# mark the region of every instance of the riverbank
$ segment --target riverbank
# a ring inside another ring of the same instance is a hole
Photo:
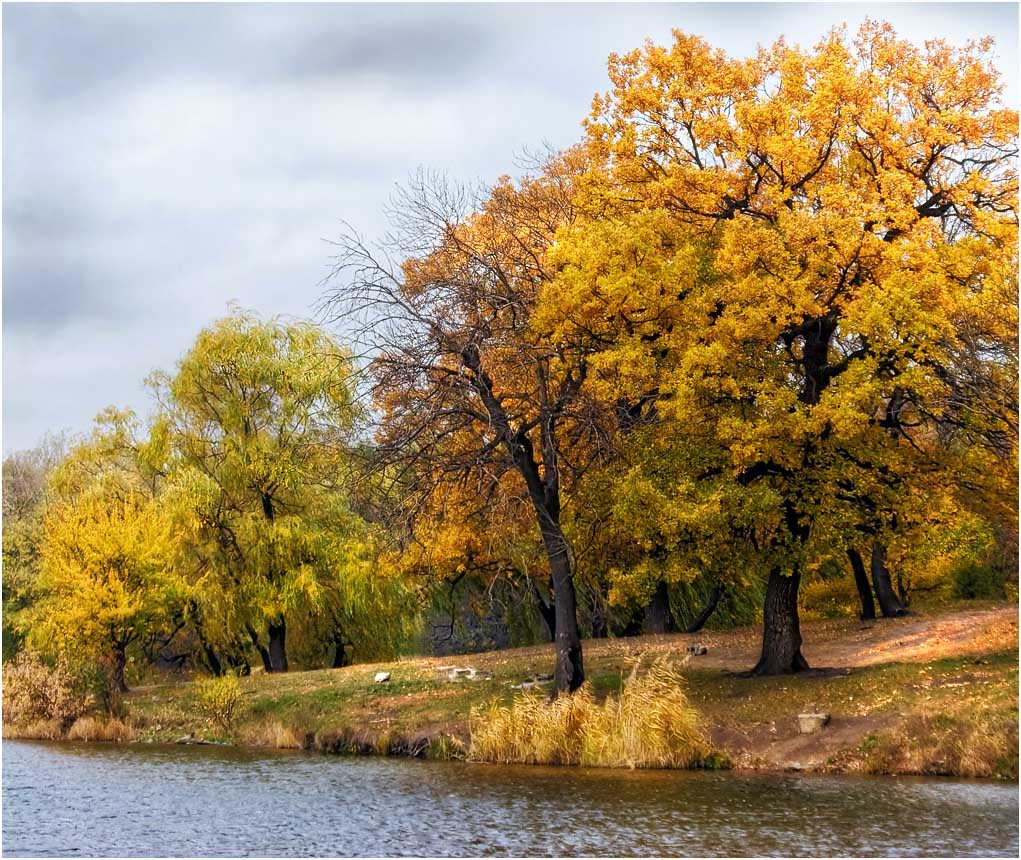
[[[700,713],[715,753],[711,763],[747,770],[790,770],[1018,778],[1018,612],[1016,604],[968,604],[866,624],[850,619],[807,622],[803,625],[804,651],[813,669],[797,676],[752,679],[739,674],[755,662],[759,633],[757,628],[585,642],[586,671],[597,697],[619,690],[634,658],[667,655],[682,665],[690,700]],[[141,742],[173,742],[184,738],[256,746],[317,748],[330,752],[368,752],[446,757],[462,755],[468,745],[471,710],[497,699],[509,704],[522,685],[550,670],[552,657],[549,645],[449,658],[411,658],[379,664],[243,678],[240,709],[229,733],[205,719],[193,684],[183,679],[136,689],[126,696],[126,733],[115,736]],[[830,722],[814,734],[799,734],[797,716],[808,712],[829,713]],[[389,681],[376,682],[377,673],[389,673]]]

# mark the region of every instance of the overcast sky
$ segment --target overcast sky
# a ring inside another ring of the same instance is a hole
[[[422,164],[461,178],[490,180],[513,169],[515,152],[547,141],[559,147],[576,141],[593,94],[604,89],[606,55],[636,47],[646,36],[665,43],[673,26],[702,35],[735,55],[745,55],[782,34],[807,46],[840,21],[855,25],[867,16],[886,18],[908,39],[995,36],[1011,105],[1017,105],[1017,4],[923,4],[433,5],[56,5],[3,4],[3,453],[31,446],[48,430],[86,430],[96,412],[110,403],[147,413],[151,406],[141,380],[154,368],[171,369],[202,326],[225,314],[231,299],[260,313],[310,316],[329,260],[329,245],[344,218],[370,237],[382,232],[382,210],[395,185]]]

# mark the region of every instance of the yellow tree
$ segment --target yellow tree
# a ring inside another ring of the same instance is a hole
[[[176,613],[174,564],[179,550],[179,537],[171,512],[155,498],[129,446],[135,423],[132,414],[108,410],[97,419],[97,427],[91,438],[75,447],[53,475],[53,496],[44,514],[38,586],[43,597],[24,614],[31,645],[39,650],[87,657],[110,664],[113,680],[121,690],[127,690],[125,674],[129,647],[151,633],[168,629]]]
[[[595,100],[587,140],[596,166],[586,179],[581,218],[558,241],[559,280],[544,294],[539,322],[554,342],[586,334],[603,348],[598,367],[607,390],[657,397],[659,409],[693,430],[713,462],[695,477],[773,497],[750,541],[769,569],[759,674],[804,669],[796,600],[801,579],[834,525],[861,522],[865,484],[903,492],[909,479],[924,480],[912,455],[945,432],[979,433],[1016,458],[1015,392],[1016,350],[1010,349],[1017,318],[1016,112],[1001,107],[999,80],[988,58],[989,40],[956,48],[937,40],[920,47],[898,40],[888,26],[869,22],[852,38],[837,29],[811,51],[779,42],[748,59],[734,59],[695,37],[676,32],[669,48],[652,45],[609,60],[611,91]],[[870,527],[882,532],[891,517],[883,510]]]

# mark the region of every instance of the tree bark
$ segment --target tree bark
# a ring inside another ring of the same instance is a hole
[[[114,652],[114,663],[113,680],[116,685],[118,690],[122,693],[128,693],[129,689],[126,683],[126,649],[124,645],[116,645]]]
[[[696,619],[686,628],[685,632],[689,634],[699,632],[715,611],[722,596],[723,591],[720,586],[714,586],[710,595],[708,603]]]
[[[550,642],[554,642],[556,637],[556,614],[555,603],[547,602],[539,591],[534,585],[530,583],[530,587],[534,594],[538,610],[547,629]],[[551,581],[550,586],[551,591],[553,591],[553,586]]]
[[[886,564],[886,547],[881,541],[875,541],[872,546],[871,565],[872,579],[882,615],[887,618],[899,616],[904,614],[904,608],[898,599],[893,589],[888,568]]]
[[[350,643],[343,641],[340,637],[334,640],[335,646],[335,650],[331,668],[341,668],[351,664],[347,654],[346,647]]]
[[[555,692],[573,692],[584,683],[584,675],[581,643],[577,619],[576,595],[570,559],[566,539],[560,530],[548,524],[542,531],[544,545],[549,559],[554,590],[555,618],[555,663],[554,682]]]
[[[282,615],[276,623],[268,623],[269,647],[270,672],[288,672],[288,663],[286,655],[286,627],[285,620]]]
[[[874,620],[876,616],[875,603],[873,599],[872,591],[861,554],[852,547],[847,550],[860,600],[861,609],[860,616],[861,620]]]
[[[650,634],[663,634],[676,632],[676,623],[671,611],[669,597],[669,590],[665,581],[660,579],[649,603],[644,607],[644,632]]]
[[[785,575],[774,568],[770,574],[765,598],[763,640],[761,656],[751,675],[768,675],[791,674],[807,669],[808,664],[801,652],[802,639],[800,630],[797,601],[800,582],[800,572]]]

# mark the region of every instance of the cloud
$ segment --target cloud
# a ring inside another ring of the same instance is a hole
[[[154,367],[170,368],[201,328],[225,312],[230,299],[266,314],[309,315],[331,254],[323,240],[337,236],[343,218],[371,238],[384,230],[383,208],[395,185],[423,164],[468,181],[513,172],[515,151],[549,141],[560,147],[577,139],[593,93],[605,88],[605,56],[637,46],[647,36],[664,43],[673,25],[698,33],[740,55],[784,32],[805,43],[815,42],[833,22],[888,16],[910,39],[945,33],[956,39],[991,31],[1000,37],[1005,69],[1016,68],[1017,28],[1011,5],[865,6],[702,4],[553,5],[15,4],[5,6],[3,18],[3,215],[4,451],[32,445],[48,428],[83,428],[108,403],[148,408],[141,381]]]

